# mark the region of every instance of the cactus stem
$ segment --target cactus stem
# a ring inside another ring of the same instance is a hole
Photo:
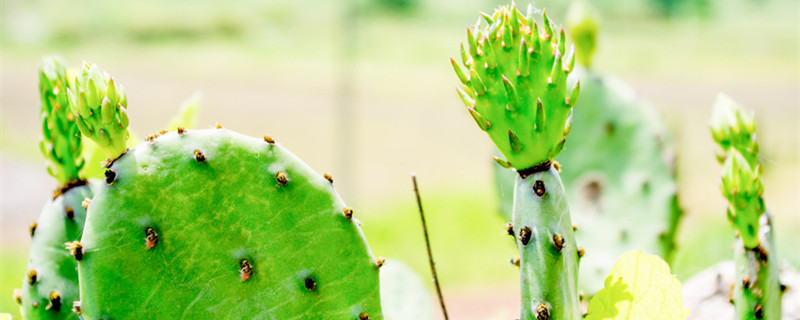
[[[36,284],[37,280],[37,275],[38,277],[36,270],[32,269],[30,269],[26,274],[26,278],[29,285],[30,286],[32,286]]]
[[[308,278],[305,278],[304,283],[305,288],[310,291],[315,291],[316,289],[316,283],[314,279],[310,277],[306,277]]]
[[[519,232],[519,236],[520,240],[523,245],[523,246],[528,244],[531,238],[532,234],[530,227],[526,226],[525,226],[521,228]]]
[[[247,260],[245,259],[240,262],[240,279],[243,283],[244,282],[251,278],[253,272],[253,268],[251,263]]]
[[[84,254],[83,250],[83,246],[80,242],[76,240],[77,241],[69,242],[65,243],[66,247],[69,251],[72,256],[78,261],[82,260]]]
[[[110,185],[115,181],[116,177],[116,173],[112,170],[106,170],[104,174],[105,176],[105,180],[106,184]]]
[[[199,163],[205,163],[207,159],[206,158],[202,151],[198,149],[197,149],[195,150],[194,151],[194,159]]]
[[[158,235],[156,231],[152,228],[148,227],[145,232],[146,237],[145,238],[146,250],[149,250],[155,247],[158,242]]]
[[[348,219],[352,219],[353,213],[353,209],[349,207],[345,207],[343,210],[343,216],[347,218]]]
[[[376,270],[378,270],[382,267],[385,262],[385,258],[381,257],[377,257],[375,261]]]
[[[180,126],[178,127],[177,128],[177,134],[180,135],[184,135],[182,134],[186,133],[186,129]]]
[[[513,223],[510,222],[506,224],[506,227],[508,235],[515,237],[515,233],[513,227],[514,229]]]
[[[65,209],[65,214],[66,218],[72,220],[74,217],[74,211],[72,207],[70,206],[66,206]]]
[[[536,319],[539,320],[549,320],[550,318],[550,311],[548,307],[545,303],[540,303],[536,308],[535,315],[536,313]]]
[[[29,233],[31,237],[32,239],[34,235],[37,227],[37,223],[36,222],[32,222],[29,226]]]
[[[60,293],[56,291],[52,291],[49,296],[49,304],[44,308],[47,310],[52,310],[57,312],[60,311],[62,300]]]
[[[544,182],[541,180],[536,180],[533,185],[533,190],[535,194],[539,197],[543,197],[546,192],[546,188]]]
[[[286,173],[281,171],[276,174],[276,181],[281,185],[285,186],[288,182],[288,178],[286,174]]]
[[[275,140],[270,136],[269,135],[265,135],[264,137],[264,141],[268,143],[269,144],[275,144]]]
[[[324,173],[323,177],[328,181],[330,182],[328,183],[333,183],[333,179],[331,175],[332,174],[326,173]]]
[[[22,293],[20,289],[14,289],[13,294],[14,301],[19,305],[22,305]]]
[[[81,306],[81,301],[74,301],[72,311],[78,315],[81,315],[82,311]]]
[[[554,246],[559,253],[561,253],[564,245],[564,237],[560,234],[555,234],[552,238]]]
[[[92,201],[90,197],[89,199],[88,197],[84,199],[81,204],[84,209],[88,210],[89,207]]]

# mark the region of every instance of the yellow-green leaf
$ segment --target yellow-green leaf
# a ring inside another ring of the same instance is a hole
[[[595,320],[608,319],[615,320],[628,319],[645,320],[649,319],[680,320],[687,319],[690,310],[683,308],[682,291],[680,281],[671,273],[668,264],[657,256],[644,254],[639,250],[626,253],[620,257],[606,279],[604,288],[599,291],[592,299],[588,308],[589,315],[585,320]]]

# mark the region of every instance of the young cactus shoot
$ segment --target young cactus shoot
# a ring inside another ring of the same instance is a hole
[[[126,109],[127,101],[123,87],[115,84],[113,79],[106,73],[99,68],[96,64],[85,62],[79,75],[75,81],[75,87],[69,90],[70,104],[73,112],[77,114],[78,126],[82,134],[95,142],[102,149],[109,159],[115,159],[121,155],[127,150],[126,143],[128,136],[128,127],[129,121]]]
[[[461,83],[458,87],[459,95],[480,128],[487,132],[506,160],[496,159],[503,167],[515,167],[518,171],[531,168],[554,159],[562,150],[571,127],[570,115],[578,97],[580,84],[576,84],[571,90],[567,90],[567,78],[573,68],[575,60],[574,48],[566,52],[566,35],[563,28],[555,26],[544,11],[541,25],[534,20],[532,6],[525,16],[513,5],[498,8],[493,15],[481,14],[487,25],[479,23],[467,28],[467,43],[461,46],[461,64],[451,58],[451,63]]]

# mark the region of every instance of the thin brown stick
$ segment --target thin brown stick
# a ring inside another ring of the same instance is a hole
[[[434,282],[440,304],[445,320],[449,320],[442,293],[439,283],[431,248],[428,233],[424,214],[418,186],[416,176],[417,175],[411,172],[411,175],[419,211],[422,224],[429,261],[430,266]]]

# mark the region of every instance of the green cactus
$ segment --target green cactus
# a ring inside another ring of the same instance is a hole
[[[255,139],[224,129],[218,124],[217,129],[187,130],[152,135],[143,143],[120,155],[111,155],[105,181],[91,201],[83,238],[71,246],[79,265],[81,301],[78,310],[84,319],[206,318],[335,319],[381,319],[378,270],[384,259],[373,257],[352,212],[333,190],[332,177],[319,175],[271,138]],[[121,134],[111,134],[103,149],[120,152],[125,144]],[[85,91],[88,84],[84,81],[79,88]]]
[[[27,271],[17,300],[21,305],[21,313],[25,319],[78,319],[71,311],[73,302],[79,300],[77,264],[68,252],[64,250],[65,243],[80,239],[85,219],[85,208],[81,205],[85,198],[92,198],[92,191],[78,173],[85,163],[81,157],[81,137],[74,117],[69,111],[67,92],[66,69],[62,61],[55,57],[44,57],[39,73],[42,109],[43,139],[40,145],[44,155],[50,162],[48,171],[58,182],[60,186],[54,193],[53,199],[46,204],[37,222],[31,225],[30,232],[32,238],[29,255]]]
[[[580,262],[580,288],[589,296],[603,287],[603,280],[617,258],[626,252],[636,249],[661,256],[668,262],[675,250],[675,238],[682,213],[678,202],[675,172],[672,165],[674,161],[669,141],[663,124],[652,106],[638,98],[630,87],[615,77],[601,74],[589,68],[596,41],[597,23],[591,7],[584,1],[574,1],[568,19],[570,35],[576,45],[578,60],[585,68],[577,66],[570,79],[581,78],[581,100],[579,110],[572,118],[573,128],[570,134],[570,142],[581,147],[559,155],[557,161],[565,169],[561,177],[571,203],[572,218],[577,227],[576,238],[585,248],[586,255]],[[494,168],[499,190],[508,189],[512,184],[513,174],[498,166]],[[503,206],[508,207],[514,198],[500,195]],[[502,191],[502,195],[509,195],[509,191]]]
[[[488,134],[506,160],[495,158],[498,164],[515,168],[518,173],[514,189],[513,224],[508,231],[515,235],[520,256],[522,301],[521,319],[581,319],[577,289],[579,252],[576,245],[565,194],[558,171],[550,162],[562,151],[571,127],[571,110],[578,98],[579,84],[567,91],[567,79],[574,65],[574,50],[565,55],[566,34],[563,29],[558,30],[543,11],[541,27],[534,19],[532,6],[525,16],[513,5],[499,7],[493,15],[481,14],[488,25],[477,24],[467,29],[467,46],[462,45],[462,65],[451,59],[456,75],[461,81],[458,92],[478,126]]]
[[[756,130],[754,117],[727,96],[721,95],[716,102],[711,126],[712,136],[722,150],[722,155],[717,158],[723,161],[723,173],[721,187],[722,193],[728,201],[727,217],[736,230],[738,236],[735,246],[736,278],[733,296],[737,319],[781,319],[781,286],[778,276],[778,262],[772,232],[772,222],[763,197],[764,187],[761,178],[761,167],[758,161],[758,146],[755,135]]]

